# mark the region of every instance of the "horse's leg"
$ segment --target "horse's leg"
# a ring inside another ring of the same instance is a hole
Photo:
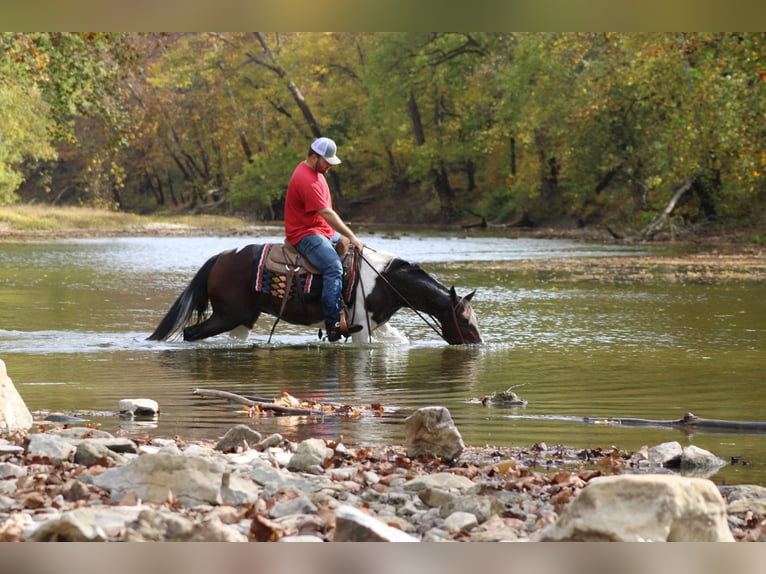
[[[231,331],[236,328],[242,326],[251,330],[258,317],[258,313],[253,317],[244,318],[240,315],[226,314],[214,312],[209,318],[198,324],[187,327],[183,330],[184,341],[193,341],[208,338],[226,332]]]
[[[234,252],[228,252],[226,258],[222,257],[219,264],[211,269],[207,281],[207,291],[213,314],[203,322],[186,327],[183,332],[185,341],[192,341],[210,337],[233,330],[241,326],[248,329],[252,328],[260,313],[258,305],[258,296],[252,292],[252,268],[253,254],[250,249]]]

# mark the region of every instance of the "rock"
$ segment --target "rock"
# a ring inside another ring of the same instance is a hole
[[[306,439],[299,444],[295,452],[287,465],[287,469],[291,471],[304,472],[315,474],[320,474],[324,472],[324,462],[333,456],[333,450],[327,447],[323,439]]]
[[[241,424],[233,426],[216,445],[215,450],[227,453],[234,453],[247,450],[253,447],[261,441],[262,435],[247,425]]]
[[[299,496],[299,497],[283,501],[276,502],[269,512],[269,516],[272,518],[281,518],[289,515],[304,514],[315,514],[317,511],[317,507],[308,499],[304,496]]]
[[[60,518],[51,520],[39,526],[26,540],[37,542],[57,541],[62,542],[79,542],[102,541],[106,540],[106,535],[102,529],[95,524],[95,515],[92,508],[80,508],[63,514]]]
[[[464,476],[446,472],[439,472],[431,474],[417,477],[405,483],[402,488],[406,491],[413,491],[417,492],[424,489],[439,489],[448,492],[454,491],[463,494],[467,493],[475,488],[474,482]]]
[[[720,493],[712,481],[704,479],[683,477],[672,475],[621,475],[596,478],[590,481],[572,503],[565,507],[557,521],[543,530],[539,538],[544,541],[676,541],[697,542],[734,541],[727,523],[726,507]]]
[[[738,485],[726,486],[727,485],[718,487],[727,502],[727,511],[731,514],[745,514],[749,512],[759,516],[766,516],[766,487],[758,485]]]
[[[45,421],[57,424],[77,424],[90,422],[88,420],[81,417],[70,415],[63,413],[50,413],[44,417]]]
[[[519,396],[509,388],[508,390],[500,392],[493,392],[489,395],[482,397],[480,403],[485,406],[501,406],[505,407],[512,406],[526,406],[529,402]]]
[[[477,518],[474,514],[467,512],[459,511],[455,511],[448,516],[445,521],[445,527],[448,531],[453,533],[463,531],[469,531],[478,526]]]
[[[266,461],[262,460],[257,460],[252,463],[249,474],[249,478],[258,484],[263,486],[265,496],[272,496],[279,490],[283,488],[293,488],[305,493],[316,492],[333,484],[323,476],[311,477],[307,477],[293,474],[285,470],[273,466]]]
[[[74,456],[74,462],[86,466],[91,466],[95,464],[100,464],[104,466],[112,466],[116,464],[123,464],[128,461],[125,457],[110,449],[102,443],[95,440],[82,440],[76,449]]]
[[[3,480],[11,478],[18,478],[26,475],[27,473],[26,468],[10,463],[6,462],[2,462],[0,465],[0,480]]]
[[[340,505],[335,512],[336,525],[333,540],[337,542],[374,542],[378,541],[389,542],[418,542],[418,539],[402,531],[387,525],[379,520],[352,506],[346,505]]]
[[[263,439],[256,446],[256,450],[262,451],[266,450],[266,449],[279,446],[284,440],[281,434],[275,433]]]
[[[174,514],[149,509],[141,511],[135,521],[129,525],[125,535],[125,541],[130,542],[165,541],[184,541],[189,539],[194,527],[192,521]]]
[[[524,531],[524,523],[520,520],[516,518],[502,518],[497,515],[493,515],[490,519],[471,531],[471,540],[478,542],[514,541],[519,539],[519,533]]]
[[[417,493],[422,502],[428,506],[437,508],[445,505],[455,499],[455,495],[445,490],[438,488],[423,488]]]
[[[702,469],[707,471],[714,472],[727,464],[726,461],[716,456],[712,453],[706,450],[693,445],[683,447],[680,463],[681,471]]]
[[[35,433],[30,436],[30,441],[27,448],[27,455],[33,457],[46,458],[55,466],[59,466],[62,462],[71,458],[75,451],[75,446],[68,441],[58,436],[46,433]]]
[[[280,530],[285,533],[296,533],[320,535],[327,531],[327,525],[326,521],[317,515],[307,514],[289,514],[273,520],[273,524]]]
[[[93,478],[94,484],[111,492],[112,499],[119,500],[132,491],[142,500],[154,503],[167,502],[172,495],[187,507],[205,503],[210,504],[221,504],[221,490],[224,472],[224,466],[217,461],[188,456],[164,454],[143,454],[128,464],[112,468]]]
[[[192,542],[248,542],[247,536],[239,532],[234,528],[224,524],[217,518],[211,518],[205,520],[198,524],[195,524],[188,540]]]
[[[71,442],[79,440],[92,439],[114,439],[113,435],[105,431],[98,429],[93,429],[85,427],[73,427],[71,428],[67,428],[49,431],[49,434],[65,438]]]
[[[0,359],[0,433],[13,433],[17,431],[27,431],[34,423],[33,417],[14,385],[11,379],[7,374],[6,366],[4,362]]]
[[[12,443],[5,439],[0,439],[0,456],[9,454],[13,454],[15,455],[24,453],[24,448],[18,445]]]
[[[452,460],[458,457],[464,449],[465,445],[459,432],[455,425],[448,409],[438,406],[420,408],[405,420],[405,445],[408,451],[408,456],[415,457],[425,454]]]
[[[456,512],[464,512],[472,514],[479,524],[484,522],[494,515],[504,511],[504,506],[495,497],[489,496],[472,495],[470,496],[459,496],[450,501],[442,507],[440,513],[442,517],[446,517]]]
[[[224,473],[221,486],[221,499],[223,504],[230,504],[238,506],[245,504],[252,504],[258,499],[262,489],[250,479],[237,473],[233,472],[231,473]]]
[[[648,457],[651,464],[664,466],[670,468],[678,468],[680,465],[680,461],[683,451],[682,446],[676,441],[672,441],[657,445],[648,449]]]
[[[121,415],[133,417],[152,417],[158,415],[160,411],[158,403],[152,399],[144,398],[140,398],[136,399],[123,399],[119,401],[119,411]]]

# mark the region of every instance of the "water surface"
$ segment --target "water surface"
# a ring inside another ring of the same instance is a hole
[[[702,446],[727,460],[745,461],[724,467],[715,480],[766,484],[766,435],[735,433],[693,433],[665,428],[629,428],[584,423],[582,417],[631,417],[679,420],[687,410],[706,418],[765,421],[764,373],[766,369],[766,299],[761,285],[613,285],[597,283],[550,283],[516,271],[483,272],[476,262],[632,255],[646,247],[583,244],[570,241],[473,236],[459,238],[434,233],[366,236],[366,243],[420,264],[446,285],[455,285],[462,295],[476,288],[474,303],[487,344],[480,347],[449,347],[415,314],[405,309],[393,317],[394,336],[365,346],[319,342],[315,329],[279,323],[271,344],[266,344],[274,320],[264,315],[246,342],[223,335],[200,342],[150,342],[145,339],[208,256],[249,243],[281,240],[277,230],[265,229],[261,237],[119,238],[0,244],[0,357],[30,410],[82,413],[106,430],[141,435],[215,439],[236,423],[247,423],[263,433],[279,432],[293,441],[316,436],[342,438],[347,444],[402,443],[404,418],[423,405],[448,406],[467,444],[526,446],[541,442],[578,447],[613,446],[629,450],[670,440]],[[355,405],[379,402],[387,408],[384,417],[249,417],[242,406],[193,394],[194,388],[210,388],[274,398],[284,391],[297,397]],[[115,414],[120,398],[150,397],[160,402],[161,414],[155,421],[125,421]],[[526,407],[486,408],[471,400],[511,387],[530,403]]]

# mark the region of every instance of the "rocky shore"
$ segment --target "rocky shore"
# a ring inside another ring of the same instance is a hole
[[[317,541],[651,541],[766,541],[766,488],[758,486],[718,486],[704,477],[726,462],[711,453],[674,443],[645,447],[634,453],[597,449],[575,450],[538,444],[528,448],[467,448],[447,409],[438,406],[421,408],[405,420],[405,446],[350,447],[316,438],[293,443],[276,434],[264,437],[249,425],[237,425],[217,442],[187,442],[181,439],[132,439],[85,426],[46,428],[45,432],[27,432],[33,421],[0,360],[0,530],[0,541]],[[151,415],[153,401],[120,402],[126,416]]]
[[[15,433],[0,441],[0,541],[500,541],[611,540],[766,541],[766,488],[758,486],[717,487],[712,481],[667,470],[644,454],[594,451],[574,452],[537,445],[529,449],[465,449],[452,461],[425,453],[413,458],[406,447],[349,448],[313,438],[294,445],[278,435],[263,437],[243,424],[232,429],[217,443],[187,442],[177,439],[132,440],[85,427],[56,429],[43,433]]]

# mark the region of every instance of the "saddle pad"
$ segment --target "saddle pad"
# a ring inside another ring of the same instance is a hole
[[[258,261],[253,288],[255,292],[267,294],[282,299],[286,294],[289,298],[298,295],[296,285],[300,285],[300,292],[304,294],[316,293],[321,295],[321,281],[314,281],[315,274],[303,272],[294,274],[291,285],[287,286],[288,274],[283,265],[280,272],[273,271],[268,263],[271,251],[281,251],[280,245],[270,243],[265,245]]]
[[[253,286],[254,291],[282,298],[286,295],[290,298],[302,294],[304,298],[321,297],[322,285],[322,276],[319,272],[309,273],[305,271],[305,265],[299,272],[294,272],[290,287],[287,285],[288,279],[288,272],[283,265],[274,270],[272,263],[274,259],[269,255],[275,251],[281,251],[282,244],[269,243],[264,245],[257,263]],[[358,279],[357,267],[350,256],[343,260],[344,267],[342,291],[342,296],[345,303],[349,305]],[[300,284],[300,291],[295,287]]]

